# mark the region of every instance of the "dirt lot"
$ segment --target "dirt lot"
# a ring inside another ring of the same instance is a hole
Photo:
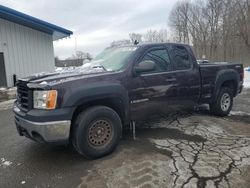
[[[13,114],[6,103],[0,112],[1,126],[0,138],[1,142],[0,153],[0,187],[102,187],[188,187],[241,187],[250,188],[250,91],[245,90],[236,100],[232,115],[222,118],[210,116],[205,107],[196,112],[184,112],[167,117],[157,121],[146,122],[137,124],[136,140],[133,140],[130,133],[125,133],[120,145],[114,153],[104,158],[93,161],[88,161],[80,156],[70,148],[60,147],[51,147],[38,144],[17,135],[14,125]]]

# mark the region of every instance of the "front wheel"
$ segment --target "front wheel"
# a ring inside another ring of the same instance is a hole
[[[84,111],[78,115],[75,122],[73,126],[73,130],[72,141],[74,147],[77,151],[79,153],[90,159],[93,159],[101,157],[110,153],[114,150],[120,139],[122,130],[122,124],[119,115],[115,111],[110,108],[103,106],[94,106]]]
[[[210,110],[212,114],[219,116],[225,116],[229,114],[232,108],[233,102],[233,98],[232,89],[228,87],[222,87],[219,93],[214,102],[210,104]]]

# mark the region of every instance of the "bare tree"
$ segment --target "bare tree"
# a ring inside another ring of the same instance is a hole
[[[144,41],[147,42],[167,42],[168,40],[167,30],[166,29],[162,29],[158,31],[159,30],[153,30],[151,29],[147,31],[143,36]]]
[[[113,41],[110,45],[110,47],[114,47],[119,46],[126,45],[130,44],[130,40],[124,39],[125,40],[121,40]]]
[[[188,43],[193,46],[196,55],[200,58],[204,55],[211,60],[218,61],[237,61],[250,65],[249,57],[250,59],[250,0],[201,0],[189,1],[183,0],[176,3],[169,16],[169,24],[175,35],[174,39],[179,42]]]
[[[80,51],[77,51],[76,54],[72,54],[72,56],[66,59],[69,59],[67,60],[74,59],[78,59],[89,60],[93,59],[92,55],[89,53],[84,52]]]
[[[189,14],[191,3],[190,5],[189,1],[179,1],[172,10],[170,16],[171,14],[170,20],[170,24],[178,34],[177,35],[178,38],[177,39],[178,42],[189,43],[189,31],[188,33]]]
[[[166,29],[162,29],[158,31],[158,42],[168,42],[169,41],[168,36],[168,31]]]
[[[237,19],[236,23],[238,28],[238,33],[237,33],[241,38],[244,42],[248,49],[250,50],[250,0],[236,0],[235,3],[235,7],[236,11]]]

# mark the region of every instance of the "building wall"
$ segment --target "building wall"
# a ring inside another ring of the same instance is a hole
[[[9,87],[13,86],[13,74],[16,74],[18,79],[35,73],[54,70],[54,55],[53,42],[52,35],[47,34],[24,26],[5,20],[0,18],[0,52],[4,53],[5,68],[6,70],[7,84]]]

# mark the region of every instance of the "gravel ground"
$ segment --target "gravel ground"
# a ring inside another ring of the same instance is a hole
[[[238,187],[246,188],[250,187],[250,98],[250,90],[244,90],[244,92],[236,98],[233,110],[230,116],[222,118],[210,116],[206,108],[201,107],[199,111],[193,112],[184,112],[176,114],[172,114],[164,119],[137,124],[136,140],[133,140],[130,133],[125,133],[121,142],[116,151],[107,157],[92,161],[87,160],[80,156],[70,148],[62,147],[53,147],[39,144],[18,135],[15,129],[13,114],[10,109],[12,101],[0,105],[0,124],[1,128],[0,137],[1,142],[0,153],[0,187],[91,187],[115,187],[210,187]]]

